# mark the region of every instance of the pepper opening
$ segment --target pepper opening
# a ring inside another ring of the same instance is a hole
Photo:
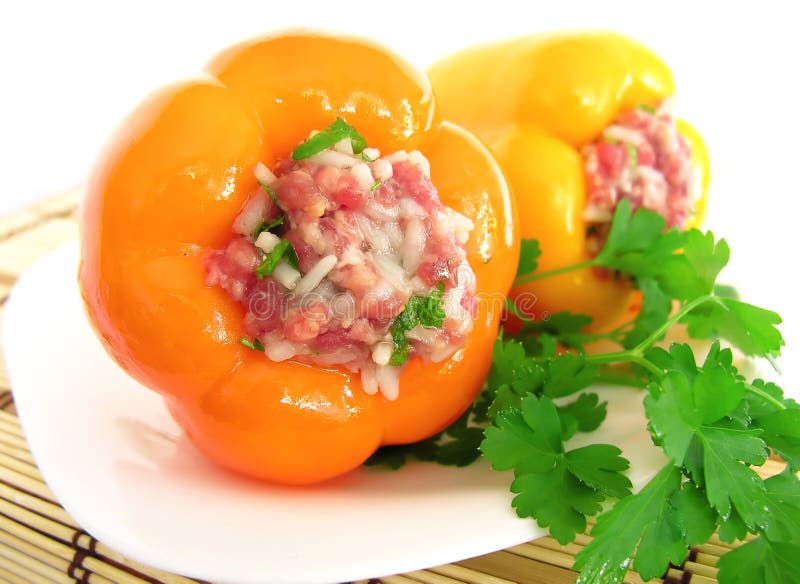
[[[683,227],[692,215],[699,191],[696,171],[692,165],[692,155],[689,143],[678,130],[669,99],[656,108],[643,105],[623,113],[616,121],[605,129],[597,140],[582,149],[587,189],[587,202],[583,216],[589,224],[587,239],[590,253],[597,254],[604,245],[616,205],[624,198],[630,201],[633,210],[643,207],[659,213],[665,218],[667,227]]]
[[[399,151],[383,156],[377,149],[357,147],[349,135],[301,160],[286,157],[270,168],[260,162],[253,171],[262,188],[253,193],[232,226],[235,235],[224,249],[214,250],[206,258],[206,285],[221,287],[245,308],[243,345],[262,351],[273,361],[292,359],[324,366],[340,365],[360,374],[365,392],[373,395],[379,391],[389,400],[398,398],[401,368],[410,356],[439,363],[464,345],[475,321],[475,275],[466,258],[466,243],[474,226],[470,220],[442,203],[430,178],[430,163],[419,151]],[[302,146],[329,136],[331,128],[313,133]]]

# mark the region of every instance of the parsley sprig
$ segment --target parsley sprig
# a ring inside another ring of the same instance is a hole
[[[360,154],[367,146],[366,140],[356,129],[345,122],[341,117],[337,117],[334,122],[299,145],[293,150],[292,157],[295,160],[301,160],[309,158],[329,148],[344,139],[350,138],[354,154]]]
[[[390,332],[394,346],[393,352],[390,359],[390,364],[396,366],[402,365],[408,360],[411,348],[406,333],[418,326],[430,328],[437,328],[441,327],[446,316],[442,303],[444,292],[444,284],[440,282],[427,296],[411,296],[403,310],[394,321],[390,328]]]
[[[272,274],[282,259],[285,259],[289,265],[298,270],[299,262],[295,250],[290,241],[282,238],[273,249],[269,253],[265,254],[260,264],[256,267],[255,272],[258,279],[261,279]]]
[[[634,319],[607,333],[586,333],[589,317],[567,313],[554,314],[548,321],[525,321],[517,334],[500,336],[495,344],[493,365],[481,394],[458,423],[439,435],[411,447],[392,447],[390,460],[382,450],[371,461],[400,465],[409,456],[451,465],[454,451],[462,463],[484,455],[496,470],[513,470],[513,505],[518,515],[534,519],[564,545],[574,539],[596,515],[592,541],[575,557],[580,583],[619,584],[631,568],[645,580],[664,575],[670,564],[681,565],[691,546],[706,542],[715,530],[726,543],[754,534],[758,537],[726,554],[719,562],[719,581],[724,584],[796,581],[800,565],[800,481],[794,473],[800,469],[800,404],[785,397],[779,385],[745,377],[734,364],[733,347],[749,357],[775,359],[785,344],[777,326],[782,321],[776,313],[741,301],[732,288],[716,283],[731,253],[726,243],[709,232],[666,230],[663,217],[644,209],[633,212],[626,200],[617,207],[605,245],[597,256],[583,264],[535,273],[540,252],[537,242],[523,241],[517,284],[596,266],[616,273],[641,291],[644,303]],[[605,381],[641,390],[651,439],[668,456],[665,465],[637,494],[624,474],[630,464],[615,445],[599,443],[572,449],[567,442],[576,433],[593,431],[603,423],[607,407],[591,387]],[[687,342],[660,346],[668,331],[682,324],[690,337],[711,340],[706,354],[698,356]],[[771,450],[787,462],[786,472],[763,481],[752,468],[765,462]],[[583,346],[600,338],[617,346],[605,353],[586,353]]]

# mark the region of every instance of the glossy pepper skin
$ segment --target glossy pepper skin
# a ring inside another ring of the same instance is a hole
[[[435,63],[428,72],[443,114],[477,134],[489,145],[504,171],[518,207],[521,237],[539,240],[542,251],[538,270],[549,271],[591,260],[586,243],[587,224],[582,215],[587,196],[581,147],[594,141],[621,113],[641,105],[656,105],[674,93],[673,77],[664,63],[648,49],[628,38],[614,33],[563,33],[533,36],[468,49]],[[632,303],[632,290],[627,283],[603,276],[590,268],[515,286],[511,293],[521,308],[539,317],[564,310],[591,315],[596,329],[606,329],[618,323]],[[678,120],[679,131],[689,140],[700,193],[692,223],[702,220],[708,183],[708,156],[701,137],[687,124]]]
[[[314,129],[322,129],[340,115],[383,152],[419,148],[430,160],[433,180],[444,203],[469,216],[477,226],[468,243],[468,258],[477,276],[477,294],[502,296],[511,285],[519,247],[514,208],[505,182],[491,155],[473,136],[439,117],[427,78],[394,55],[367,42],[309,33],[270,36],[230,48],[210,61],[207,77],[164,88],[144,103],[122,124],[99,162],[88,187],[83,211],[80,285],[89,316],[111,356],[136,379],[164,396],[170,411],[200,450],[224,467],[259,478],[286,484],[306,484],[325,480],[357,467],[382,444],[406,443],[429,437],[454,421],[471,403],[489,369],[500,314],[482,301],[468,345],[440,364],[411,359],[402,375],[400,397],[393,402],[363,393],[359,376],[337,367],[320,368],[293,361],[277,363],[238,344],[243,332],[243,308],[217,287],[205,287],[203,256],[208,250],[222,247],[232,237],[231,224],[257,186],[252,169],[259,160],[268,164],[287,154]]]

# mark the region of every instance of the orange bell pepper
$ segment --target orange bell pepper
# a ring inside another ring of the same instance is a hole
[[[207,77],[166,87],[145,102],[123,124],[102,157],[87,188],[82,219],[82,258],[79,281],[89,315],[110,354],[133,377],[164,396],[170,411],[200,451],[224,467],[256,477],[287,484],[305,484],[325,480],[357,467],[382,444],[410,443],[431,436],[457,419],[474,399],[489,368],[501,312],[482,301],[467,345],[440,364],[412,358],[401,375],[399,399],[390,402],[381,395],[366,395],[358,376],[341,367],[316,367],[294,361],[274,362],[236,342],[243,334],[244,308],[218,287],[205,286],[203,260],[206,251],[223,246],[231,236],[231,224],[257,186],[252,170],[258,161],[271,162],[285,156],[314,129],[326,128],[338,115],[360,131],[370,145],[384,151],[420,149],[430,160],[432,177],[443,203],[472,219],[476,227],[467,243],[468,257],[477,278],[476,295],[500,296],[509,290],[520,249],[514,210],[503,176],[488,151],[472,135],[439,117],[427,78],[394,55],[371,43],[310,33],[271,36],[230,48],[211,60]]]
[[[565,33],[533,36],[468,49],[433,64],[429,73],[443,115],[476,133],[489,145],[504,171],[519,209],[521,237],[539,240],[542,251],[538,270],[549,271],[586,262],[592,258],[587,245],[587,222],[583,216],[587,195],[581,147],[594,141],[622,113],[641,105],[655,106],[674,93],[673,77],[664,63],[648,49],[626,37],[611,33]],[[513,287],[512,296],[537,317],[565,310],[592,315],[595,329],[605,329],[618,322],[632,302],[631,286],[587,268]],[[708,183],[708,157],[702,139],[687,123],[678,120],[678,129],[689,143],[699,188],[692,224],[702,220]]]

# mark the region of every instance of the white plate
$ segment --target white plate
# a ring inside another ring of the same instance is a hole
[[[545,533],[531,521],[517,519],[510,507],[510,474],[494,472],[482,463],[460,469],[417,463],[396,472],[365,468],[323,485],[309,488],[284,488],[244,479],[212,466],[193,449],[156,395],[132,380],[108,357],[87,323],[76,283],[78,248],[73,242],[43,259],[21,278],[6,306],[4,344],[17,407],[34,456],[51,489],[69,513],[93,536],[132,559],[162,569],[204,579],[230,583],[348,581],[435,566],[515,545]],[[632,464],[631,480],[640,487],[664,462],[660,451],[653,447],[645,429],[640,392],[606,388],[601,395],[610,402],[608,419],[590,439],[619,445]]]

